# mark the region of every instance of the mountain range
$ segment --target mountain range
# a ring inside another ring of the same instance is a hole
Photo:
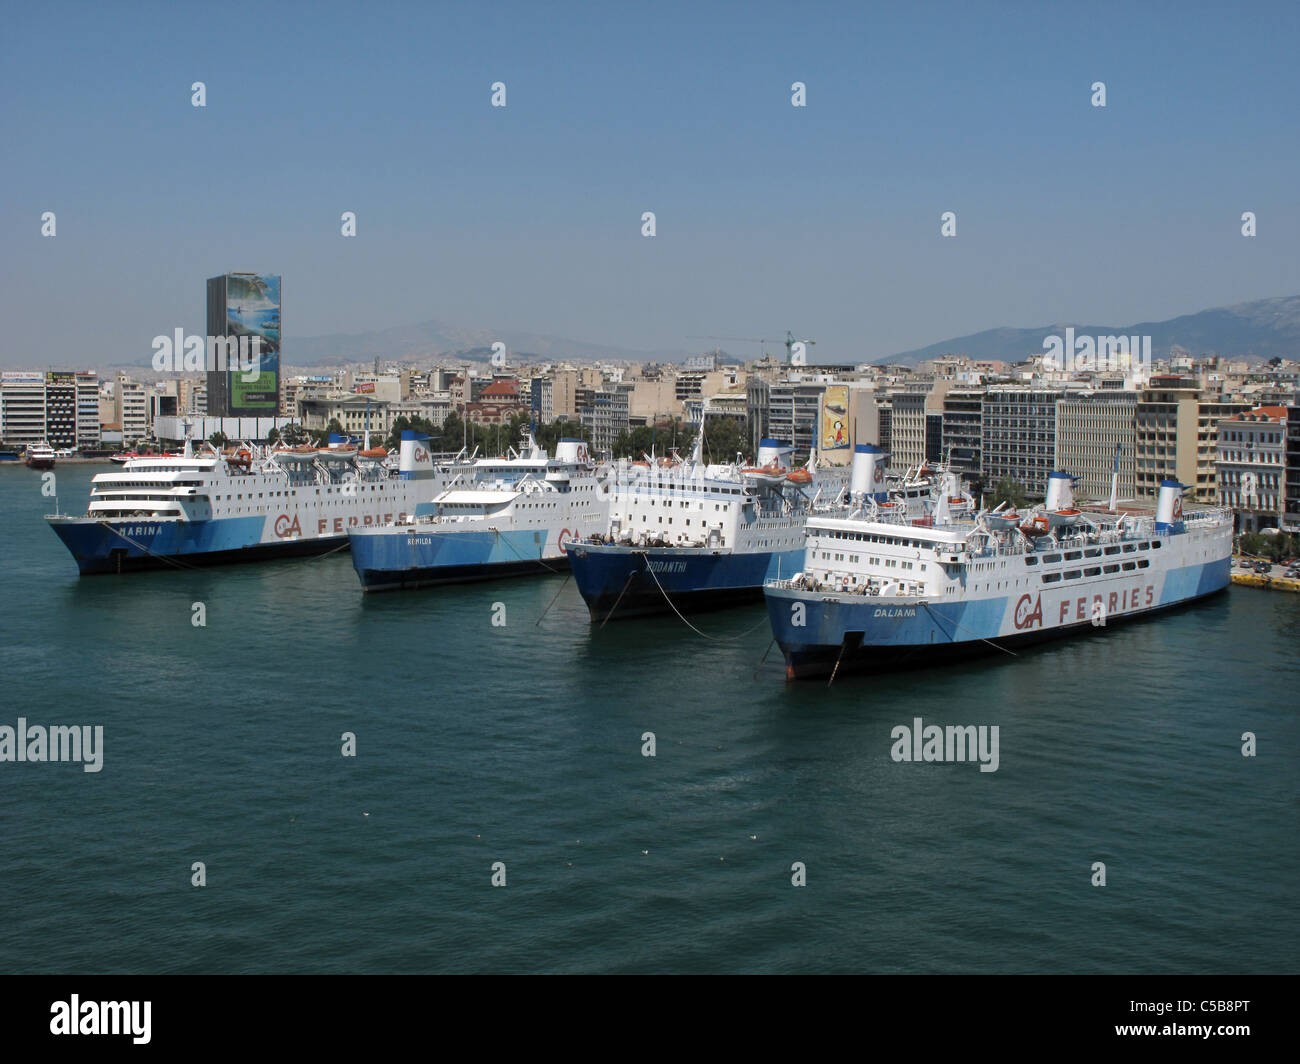
[[[949,339],[875,360],[879,364],[911,365],[947,354],[959,354],[978,360],[1020,361],[1044,350],[1044,339],[1073,327],[1077,336],[1150,336],[1152,355],[1160,358],[1179,348],[1193,355],[1215,354],[1253,359],[1300,358],[1300,295],[1258,300],[1205,310],[1162,321],[1119,325],[1065,322],[1026,328],[1000,327]],[[638,350],[521,331],[460,328],[435,319],[416,324],[358,333],[286,338],[284,358],[285,367],[329,370],[381,358],[427,365],[440,359],[488,362],[494,341],[506,344],[510,363],[571,359],[582,361],[681,362],[689,353],[683,350]],[[743,361],[757,356],[757,350],[724,357]],[[764,349],[779,356],[784,354],[777,343]]]
[[[1194,356],[1210,354],[1266,360],[1275,357],[1300,359],[1300,295],[1259,300],[1211,309],[1162,321],[1120,325],[1067,322],[1028,328],[997,328],[943,341],[883,359],[879,363],[911,365],[946,354],[961,354],[977,360],[1021,361],[1030,354],[1044,352],[1044,339],[1051,335],[1064,336],[1065,328],[1073,326],[1076,336],[1134,335],[1151,337],[1152,357],[1167,357],[1173,348],[1182,348]]]

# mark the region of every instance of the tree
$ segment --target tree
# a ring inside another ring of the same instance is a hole
[[[1258,533],[1245,533],[1238,539],[1239,553],[1269,559],[1276,562],[1295,554],[1297,537],[1281,532],[1275,535],[1265,535]]]
[[[581,439],[590,444],[590,434],[578,421],[561,419],[557,419],[549,425],[538,426],[534,434],[538,445],[546,449],[549,454],[554,454],[558,445],[559,440],[563,438],[576,438]]]
[[[208,441],[215,447],[219,449],[225,446],[228,442],[228,438],[224,433],[217,431],[210,436]]]
[[[747,441],[738,419],[727,417],[717,417],[706,420],[705,427],[703,453],[705,460],[720,463],[727,463],[733,461],[738,453],[745,453]]]
[[[1008,476],[1004,476],[997,483],[993,489],[992,498],[989,503],[990,507],[995,507],[1004,502],[1014,509],[1020,509],[1026,507],[1028,502],[1024,486]]]
[[[273,445],[281,441],[281,432],[273,426],[268,433],[267,438],[268,444]]]
[[[404,431],[414,431],[428,436],[431,440],[439,436],[440,430],[430,420],[415,416],[399,415],[393,422],[385,446],[390,450],[398,449]],[[460,449],[458,443],[456,449]],[[441,448],[446,450],[445,446]]]
[[[281,437],[284,443],[290,446],[299,446],[307,442],[308,438],[308,434],[301,424],[295,423],[291,423],[286,425]]]

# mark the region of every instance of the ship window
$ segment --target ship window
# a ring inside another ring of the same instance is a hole
[[[1162,542],[1158,540],[1157,541],[1153,541],[1151,545],[1153,549],[1160,549],[1162,546]]]
[[[1064,578],[1067,580],[1079,579],[1081,574],[1078,570],[1064,572]]]
[[[1068,552],[1064,555],[1065,560],[1079,560],[1081,557],[1081,552],[1076,550]]]
[[[1061,573],[1044,573],[1041,578],[1043,583],[1051,583],[1059,581],[1061,578]]]
[[[1131,543],[1127,543],[1122,546],[1123,552],[1128,553],[1135,551],[1135,545]]]
[[[1107,546],[1104,551],[1106,555],[1112,555],[1116,554],[1120,552],[1120,546]]]
[[[1038,563],[1038,559],[1035,557],[1026,557],[1024,561],[1026,565],[1035,565]]]
[[[1142,569],[1148,568],[1150,564],[1149,559],[1139,559],[1137,563],[1137,567]]]
[[[1084,570],[1084,575],[1088,577],[1094,577],[1100,575],[1101,571],[1099,567],[1091,567]]]
[[[1098,557],[1101,553],[1100,548],[1089,548],[1084,553],[1086,557]]]
[[[1150,547],[1150,543],[1145,541],[1137,545],[1140,550],[1148,550]]]
[[[1050,554],[1043,556],[1043,562],[1048,563],[1057,562],[1061,561],[1061,554]]]
[[[1123,571],[1130,571],[1136,568],[1135,562],[1127,561],[1122,564]]]
[[[1111,573],[1118,572],[1120,567],[1115,563],[1111,563],[1103,566],[1103,571],[1106,573]]]

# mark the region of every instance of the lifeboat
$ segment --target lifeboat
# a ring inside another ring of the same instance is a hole
[[[788,482],[799,484],[808,484],[813,480],[811,472],[807,468],[802,468],[791,471],[787,476]]]
[[[357,456],[357,449],[353,447],[343,447],[339,448],[322,448],[317,450],[316,457],[323,461],[337,462],[350,461]]]
[[[273,457],[280,460],[298,463],[314,461],[316,452],[315,448],[308,446],[300,446],[293,448],[280,448],[272,452]]]
[[[382,460],[388,456],[388,451],[381,446],[361,451],[359,455],[360,458],[370,460]]]
[[[740,471],[749,480],[760,484],[773,485],[778,484],[787,478],[787,470],[775,463],[760,467],[745,467]]]
[[[1078,522],[1083,516],[1081,511],[1075,508],[1064,508],[1047,512],[1046,515],[1051,527],[1058,527],[1072,525]]]
[[[984,522],[991,529],[1010,529],[1020,524],[1022,517],[1017,511],[1007,511],[1005,512],[984,514]]]
[[[1048,533],[1051,526],[1047,516],[1043,514],[1035,514],[1024,523],[1019,526],[1021,532],[1027,536],[1032,537],[1044,536]]]

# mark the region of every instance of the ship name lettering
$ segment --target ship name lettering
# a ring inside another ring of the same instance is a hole
[[[1127,611],[1154,604],[1154,585],[1147,585],[1124,589],[1120,592],[1110,592],[1105,602],[1106,614],[1112,614]],[[1081,621],[1089,619],[1089,596],[1082,596],[1074,600],[1067,598],[1060,603],[1059,623],[1065,623],[1073,601],[1075,608],[1075,619]],[[1091,601],[1094,606],[1102,602],[1103,598],[1101,594],[1094,594]],[[1016,627],[1024,627],[1017,619]],[[1021,606],[1017,605],[1017,618]]]
[[[1034,599],[1028,594],[1024,594],[1018,601],[1014,610],[1013,622],[1015,627],[1021,630],[1033,627],[1042,627],[1042,611],[1041,594]]]

